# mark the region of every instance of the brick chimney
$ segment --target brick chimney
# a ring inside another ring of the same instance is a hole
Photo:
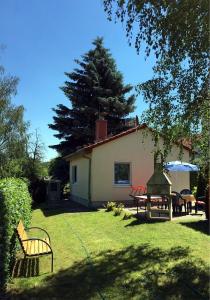
[[[95,136],[96,142],[103,140],[107,138],[107,120],[102,119],[98,119],[97,121],[96,119],[96,134]]]

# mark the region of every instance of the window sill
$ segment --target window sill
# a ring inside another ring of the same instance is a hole
[[[131,187],[131,186],[130,182],[129,184],[113,184],[113,187],[127,187],[125,188],[130,187]]]

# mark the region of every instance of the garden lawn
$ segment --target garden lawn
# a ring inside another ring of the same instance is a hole
[[[207,233],[207,225],[205,221],[192,220],[188,221],[154,222],[136,221],[136,219],[123,220],[121,216],[114,217],[112,212],[106,212],[102,210],[96,212],[64,213],[58,210],[50,211],[43,211],[38,209],[33,212],[32,225],[41,227],[47,230],[51,237],[54,254],[54,273],[50,273],[50,256],[37,259],[31,259],[23,266],[21,259],[17,261],[12,281],[9,287],[9,293],[10,299],[31,299],[35,300],[80,299],[136,299],[140,300],[177,299],[208,299],[209,268],[210,264],[209,254],[210,244],[210,238]]]

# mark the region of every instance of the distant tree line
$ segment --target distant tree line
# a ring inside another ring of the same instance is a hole
[[[29,186],[36,181],[40,180],[43,177],[48,175],[47,165],[43,163],[44,146],[37,131],[33,134],[29,134],[29,123],[24,120],[24,107],[12,104],[11,99],[16,93],[17,90],[18,78],[7,74],[2,66],[0,66],[0,179],[9,177],[24,178],[28,181]]]

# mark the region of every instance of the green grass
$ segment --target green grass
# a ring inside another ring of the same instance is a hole
[[[50,257],[43,257],[38,260],[30,260],[27,265],[15,272],[16,276],[9,286],[9,294],[11,299],[48,299],[52,300],[63,299],[83,299],[147,299],[155,300],[162,299],[178,300],[185,299],[208,299],[208,282],[210,261],[209,257],[210,239],[207,233],[207,224],[203,221],[189,221],[155,222],[147,223],[143,221],[137,221],[133,218],[128,220],[122,220],[122,216],[114,217],[112,212],[106,212],[102,210],[97,212],[65,213],[50,210],[46,216],[38,209],[33,212],[33,226],[39,226],[44,228],[50,233],[55,257],[54,261],[55,267],[54,273],[50,273]],[[36,275],[40,276],[21,277],[21,276]]]

